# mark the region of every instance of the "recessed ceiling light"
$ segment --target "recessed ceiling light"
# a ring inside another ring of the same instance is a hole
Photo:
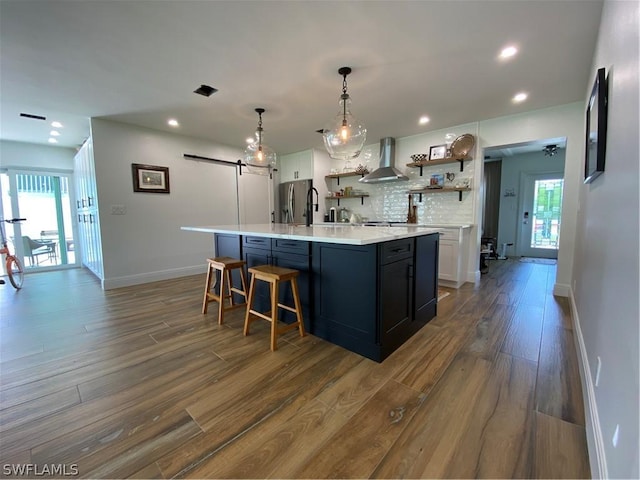
[[[49,143],[54,143],[52,144],[58,143],[58,140],[52,137],[51,136],[48,140]]]
[[[430,118],[427,116],[421,116],[419,120],[419,124],[422,125],[426,124],[430,122]]]
[[[179,122],[175,119],[170,119],[167,121],[168,125],[169,125],[173,127],[177,127],[179,126]]]
[[[512,57],[516,55],[518,51],[518,49],[514,46],[508,46],[504,48],[503,48],[500,53],[499,58],[504,60]]]
[[[56,137],[60,135],[60,133],[58,131],[54,130],[53,129],[50,133],[51,136]]]
[[[528,94],[524,92],[519,92],[513,97],[512,101],[515,103],[520,103],[524,101],[528,98]]]
[[[63,128],[63,126],[60,122],[56,121],[55,121],[51,123],[51,126],[54,128]]]

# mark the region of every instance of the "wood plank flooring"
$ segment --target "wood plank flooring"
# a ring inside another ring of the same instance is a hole
[[[0,288],[0,475],[7,476],[5,465],[76,465],[81,478],[590,478],[582,397],[568,301],[551,295],[556,266],[496,260],[477,286],[466,284],[439,302],[439,315],[380,365],[311,335],[301,338],[293,331],[280,338],[278,351],[269,351],[269,324],[255,321],[251,336],[242,336],[243,311],[225,314],[225,325],[218,326],[215,309],[204,315],[199,312],[206,274],[103,292],[92,275],[80,269],[28,275],[20,293],[5,285]]]

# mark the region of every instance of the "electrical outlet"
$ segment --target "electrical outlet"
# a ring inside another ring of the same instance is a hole
[[[615,449],[617,446],[619,439],[619,424],[617,424],[615,429],[614,434],[612,438],[612,443]]]
[[[602,358],[598,356],[597,359],[597,364],[595,378],[595,382],[594,380],[595,387],[598,387],[599,386],[599,382],[602,364],[601,359]]]
[[[111,214],[114,215],[122,215],[126,214],[126,207],[123,205],[112,205],[111,208]]]

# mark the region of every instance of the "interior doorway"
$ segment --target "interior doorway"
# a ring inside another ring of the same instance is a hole
[[[487,191],[483,209],[483,223],[492,216],[499,215],[495,246],[498,255],[546,258],[557,258],[559,245],[564,177],[566,137],[544,139],[522,143],[489,147],[484,150],[485,171],[490,163],[500,162],[500,175],[495,177],[499,183],[498,189],[499,193],[490,200]]]

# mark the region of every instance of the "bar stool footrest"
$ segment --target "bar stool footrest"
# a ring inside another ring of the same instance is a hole
[[[249,314],[253,314],[254,315],[270,322],[271,322],[271,312],[263,313],[253,310],[249,310]]]
[[[296,309],[293,307],[286,305],[285,305],[278,303],[278,307],[279,307],[285,310],[289,311],[293,313],[296,313]]]

